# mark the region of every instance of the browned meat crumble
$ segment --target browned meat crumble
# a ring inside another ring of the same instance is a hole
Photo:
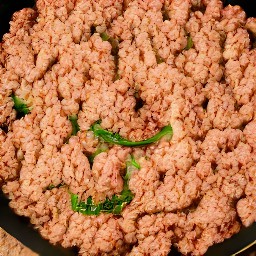
[[[248,226],[256,221],[256,51],[253,39],[256,35],[256,18],[248,18],[239,6],[228,6],[224,8],[220,0],[42,0],[38,0],[35,9],[24,9],[14,14],[9,33],[4,35],[0,48],[0,185],[11,200],[10,205],[17,214],[29,217],[42,236],[65,247],[78,246],[80,255],[149,255],[156,256],[168,254],[173,245],[184,255],[202,256],[212,244],[221,242],[239,231],[242,225]],[[90,195],[97,203],[121,192],[124,185],[122,176],[126,160],[133,153],[142,168],[133,172],[128,186],[135,196],[119,215],[101,213],[97,216],[87,216],[72,210],[69,192],[75,193],[85,201]],[[101,126],[126,138],[137,141],[151,137],[164,126],[171,125],[173,129],[172,139],[164,138],[150,146],[135,148],[115,145],[95,157],[92,165],[87,157],[96,151],[101,142],[89,129],[96,120],[101,120]],[[31,112],[19,119],[11,95],[15,95],[26,102]],[[80,132],[70,137],[72,125],[69,119],[70,115],[77,115]],[[102,40],[102,34],[119,43],[115,50],[111,40]],[[56,188],[47,189],[51,184]]]

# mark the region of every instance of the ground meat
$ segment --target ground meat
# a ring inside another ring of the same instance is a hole
[[[240,199],[237,204],[237,208],[238,214],[241,219],[242,223],[246,226],[248,226],[252,224],[252,223],[256,221],[256,207],[255,198],[256,174],[256,170],[254,162],[253,161],[247,166],[247,170],[245,174],[245,179],[246,177],[247,183],[244,191],[245,195],[245,198]],[[254,161],[256,156],[255,151],[256,153],[255,134],[256,122],[252,121],[245,127],[244,132],[245,137],[247,142],[252,148],[253,155]]]
[[[44,238],[67,247],[77,247],[80,255],[167,255],[174,245],[184,255],[204,255],[209,246],[223,241],[239,231],[242,225],[248,226],[256,221],[256,168],[256,81],[255,18],[246,19],[244,11],[238,6],[223,7],[222,1],[175,0],[171,1],[157,0],[76,0],[37,0],[36,9],[24,9],[14,14],[9,31],[0,44],[0,185],[3,191],[10,199],[10,206],[17,214],[28,217]],[[90,216],[74,211],[71,204],[70,193],[78,194],[78,199],[84,201],[91,197],[94,203],[101,203],[121,193],[128,186],[133,196],[132,201],[125,206],[120,215],[105,213]],[[90,127],[98,120],[103,128],[130,140],[144,140],[154,135],[167,125],[172,125],[173,134],[145,147],[126,147],[105,142],[94,134]],[[29,108],[29,113],[21,118],[14,104],[13,95],[23,99]],[[141,168],[134,167],[129,179],[125,180],[126,165],[130,162],[132,154]],[[74,132],[75,126],[70,116],[76,117],[79,130]]]
[[[83,153],[81,148],[81,144],[77,137],[73,138],[70,138],[69,143],[63,146],[61,150],[60,159],[61,157],[60,164],[60,169],[63,169],[60,173],[62,177],[60,178],[59,183],[62,181],[70,187],[70,191],[74,193],[82,193],[87,190],[93,187],[94,183],[92,179],[92,176],[89,162],[87,158]],[[57,183],[53,185],[58,185]]]
[[[174,231],[174,232],[179,238],[177,245],[180,251],[185,255],[189,253],[192,255],[203,255],[209,246],[215,243],[221,242],[225,239],[238,232],[240,228],[240,224],[236,219],[236,213],[235,209],[231,206],[228,198],[222,193],[217,189],[213,189],[204,195],[196,209],[192,210],[187,216],[186,221],[178,224]]]
[[[92,168],[94,183],[95,181],[95,191],[94,197],[95,201],[101,201],[107,197],[111,197],[113,195],[121,192],[123,187],[122,170],[125,168],[124,163],[127,158],[130,151],[129,149],[122,149],[113,147],[115,148],[110,149],[108,153],[104,152],[95,157],[95,163]]]
[[[17,158],[16,150],[14,146],[11,138],[12,134],[8,133],[7,137],[6,135],[1,129],[0,132],[0,161],[1,159],[0,166],[1,170],[0,175],[0,180],[1,186],[4,181],[7,181],[16,178],[18,175],[19,164]]]
[[[170,249],[171,239],[173,235],[172,231],[168,229],[173,223],[169,221],[170,216],[162,214],[157,214],[155,215],[147,215],[143,217],[138,220],[138,228],[136,236],[138,240],[138,246],[134,246],[132,250],[128,255],[159,255],[159,249],[163,255],[168,253]]]

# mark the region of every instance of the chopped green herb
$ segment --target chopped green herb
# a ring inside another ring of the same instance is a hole
[[[104,32],[100,34],[101,37],[103,41],[107,41],[111,38],[110,37],[107,33]]]
[[[99,214],[101,210],[101,206],[100,204],[96,205],[93,203],[92,198],[93,197],[88,197],[87,201],[86,202],[82,202],[78,203],[76,211],[83,213],[81,214],[90,215],[99,215]]]
[[[191,36],[188,36],[186,48],[185,46],[184,50],[188,50],[193,47],[194,44]]]
[[[24,117],[25,115],[30,113],[30,108],[28,107],[26,102],[22,99],[14,95],[11,95],[12,98],[14,103],[14,108],[17,112],[19,118]]]
[[[130,141],[122,137],[117,133],[112,133],[108,131],[103,129],[100,125],[98,121],[91,126],[91,130],[93,131],[95,136],[102,138],[105,142],[131,147],[136,146],[144,146],[149,144],[154,143],[161,139],[164,136],[168,134],[172,135],[173,133],[172,127],[169,125],[170,126],[165,126],[162,130],[152,137],[148,139],[140,141]]]
[[[76,135],[79,130],[80,132],[80,128],[77,122],[77,115],[71,115],[73,116],[69,116],[68,118],[71,122],[72,126],[72,131],[71,135]]]
[[[121,213],[116,209],[119,208],[117,209],[122,209],[122,203],[123,203],[121,199],[122,198],[116,195],[113,195],[111,199],[107,198],[102,204],[102,208],[101,211],[107,213],[113,213],[117,214]]]
[[[107,33],[104,32],[100,34],[101,37],[103,41],[108,41],[111,45],[112,46],[111,53],[115,58],[115,63],[117,67],[118,65],[117,66],[118,62],[118,56],[119,46],[119,42],[118,40],[113,38],[114,37],[110,37]]]
[[[115,56],[116,55],[118,54],[119,46],[119,42],[118,40],[113,38],[114,37],[110,37],[107,33],[104,32],[100,34],[101,37],[103,41],[107,41],[111,44],[112,48],[111,54]]]
[[[72,194],[71,195],[71,200],[72,210],[77,211],[78,211],[78,206],[79,204],[78,199],[78,195]]]
[[[126,162],[128,166],[130,164],[131,165],[138,169],[142,168],[141,167],[139,163],[137,163],[133,155],[131,155],[131,160]]]
[[[117,215],[119,215],[122,211],[125,206],[131,202],[134,197],[134,196],[129,188],[129,182],[132,170],[129,168],[131,165],[139,169],[140,168],[139,164],[135,161],[134,157],[131,157],[131,160],[126,162],[126,174],[124,178],[124,186],[122,191],[120,195],[113,195],[111,199],[109,198],[105,198],[107,199],[103,202],[98,204],[94,204],[92,198],[93,197],[88,197],[86,201],[87,202],[79,202],[78,200],[78,196],[74,194],[71,194],[71,200],[72,210],[87,215],[98,215],[102,212],[103,213],[111,213]]]
[[[93,202],[91,197],[88,197],[86,202],[79,202],[78,200],[78,196],[74,194],[71,194],[71,200],[72,210],[87,215],[99,215],[101,212],[106,213],[120,214],[123,208],[132,201],[133,197],[133,195],[130,190],[123,190],[121,194],[119,195],[113,195],[111,199],[107,198],[106,199],[103,203],[95,204]]]
[[[137,163],[133,155],[132,154],[130,158],[127,162],[126,160],[126,173],[124,177],[123,176],[124,182],[124,188],[123,190],[124,192],[129,194],[130,193],[129,186],[129,181],[131,177],[131,175],[135,168],[136,169],[140,169],[141,167],[139,163]]]

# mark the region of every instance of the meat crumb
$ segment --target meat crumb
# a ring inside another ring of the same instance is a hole
[[[205,254],[209,247],[226,239],[239,232],[242,226],[249,226],[256,221],[256,81],[255,18],[246,18],[245,12],[238,6],[224,6],[221,0],[174,0],[170,1],[158,0],[37,0],[35,9],[27,8],[13,14],[9,33],[5,34],[0,45],[0,187],[10,200],[10,206],[19,215],[28,217],[33,225],[46,240],[64,247],[77,247],[80,255],[168,255],[174,246],[184,255],[200,256]],[[102,128],[131,141],[140,141],[152,137],[167,125],[171,125],[174,134],[144,147],[128,147],[111,144],[96,136],[90,128],[98,120]],[[118,198],[124,191],[129,194],[129,203],[124,205],[120,214],[101,212],[97,215],[86,215],[72,209],[71,194],[77,195],[79,201],[86,202],[90,199],[96,205]],[[21,117],[12,98],[15,94],[30,111]],[[78,118],[75,124],[70,121],[70,116]],[[136,162],[130,169],[131,158]]]

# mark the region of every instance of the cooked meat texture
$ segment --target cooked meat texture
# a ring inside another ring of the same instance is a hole
[[[209,246],[223,241],[239,231],[241,224],[248,226],[256,221],[256,81],[255,18],[246,19],[244,11],[238,6],[224,6],[220,0],[205,1],[185,0],[117,0],[37,0],[36,9],[23,9],[13,15],[9,33],[4,35],[0,48],[0,185],[11,200],[10,205],[16,213],[30,218],[32,223],[46,239],[66,247],[78,246],[80,255],[167,255],[173,244],[184,255],[204,255]],[[78,195],[82,201],[91,196],[95,202],[101,202],[123,191],[125,164],[130,154],[134,155],[142,169],[133,171],[128,185],[135,197],[123,210],[121,215],[105,214],[89,216],[73,211],[71,207],[70,192]],[[141,140],[151,137],[163,127],[170,124],[173,128],[173,136],[146,147],[136,148],[109,145],[108,149],[95,156],[92,164],[90,158],[101,146],[102,142],[88,129],[96,120],[101,120],[101,127],[131,140]],[[12,98],[12,94],[24,100],[30,109],[30,113],[19,119]],[[71,137],[72,127],[69,117],[77,114],[80,131]],[[109,40],[102,39],[102,33],[109,36]],[[194,44],[186,45],[190,39]]]

